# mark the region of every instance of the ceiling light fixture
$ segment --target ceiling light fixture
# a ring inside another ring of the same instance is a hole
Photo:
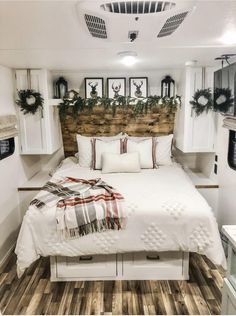
[[[132,51],[122,51],[124,52],[119,52],[118,55],[121,59],[121,61],[124,65],[129,66],[133,66],[137,61],[137,53]]]
[[[221,40],[224,44],[229,45],[231,45],[236,44],[236,30],[230,30],[232,31],[228,31],[222,36]]]

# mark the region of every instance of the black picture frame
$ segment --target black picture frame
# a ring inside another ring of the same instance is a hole
[[[101,77],[86,77],[85,79],[84,77],[85,91],[85,97],[86,99],[89,98],[103,97],[104,95],[104,79]],[[97,84],[94,91],[96,93],[91,94],[92,92],[92,88],[89,89],[90,84],[89,84],[91,81],[91,87],[95,85],[97,82]]]
[[[129,80],[129,96],[132,98],[137,98],[144,97],[144,98],[148,97],[148,77],[130,77]],[[136,82],[138,86],[134,86],[136,85],[132,82]],[[143,89],[142,87],[143,85]]]
[[[111,78],[107,78],[107,97],[110,98],[115,98],[119,96],[123,96],[126,97],[126,78],[124,77],[109,77]],[[112,86],[114,83],[117,85],[113,86],[117,89],[112,88]],[[121,84],[120,90],[119,88],[118,84]]]

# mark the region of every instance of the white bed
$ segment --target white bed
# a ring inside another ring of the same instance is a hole
[[[56,258],[65,257],[75,257],[88,255],[152,253],[177,252],[185,253],[196,252],[206,255],[214,264],[225,266],[225,258],[221,243],[216,220],[208,204],[195,188],[181,167],[177,163],[170,166],[162,166],[157,169],[143,170],[139,173],[100,174],[102,172],[79,167],[79,165],[68,159],[56,172],[52,179],[64,176],[69,176],[86,179],[96,178],[100,177],[109,184],[115,187],[125,198],[125,206],[128,217],[126,229],[118,231],[110,231],[99,233],[95,233],[72,240],[67,241],[61,240],[56,231],[55,206],[42,211],[30,206],[24,218],[18,239],[16,249],[18,274],[21,275],[28,266],[41,256],[53,256],[52,265],[55,269]],[[118,255],[115,259],[117,263],[121,260]]]

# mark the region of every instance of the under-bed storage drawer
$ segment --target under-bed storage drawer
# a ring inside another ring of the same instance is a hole
[[[117,262],[116,255],[87,255],[89,256],[69,257],[57,256],[52,259],[54,262],[56,278],[64,278],[73,280],[74,279],[82,279],[80,280],[86,279],[86,280],[90,279],[103,278],[114,278],[117,273]]]
[[[128,279],[132,278],[139,279],[157,279],[161,280],[172,279],[181,279],[184,273],[184,261],[187,260],[186,255],[182,252],[141,252],[137,253],[131,253],[123,255],[123,276]]]

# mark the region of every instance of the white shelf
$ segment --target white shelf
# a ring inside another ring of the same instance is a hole
[[[57,106],[62,102],[64,101],[61,99],[49,99],[48,102],[49,105],[52,106]]]
[[[45,171],[41,171],[36,174],[30,179],[26,182],[18,187],[18,191],[21,191],[40,190],[51,177],[49,175],[49,171],[47,170]]]
[[[185,171],[189,176],[193,183],[197,188],[218,188],[218,184],[216,180],[215,182],[214,180],[207,177],[202,173],[198,171],[191,169],[187,168],[189,169],[185,169]]]

